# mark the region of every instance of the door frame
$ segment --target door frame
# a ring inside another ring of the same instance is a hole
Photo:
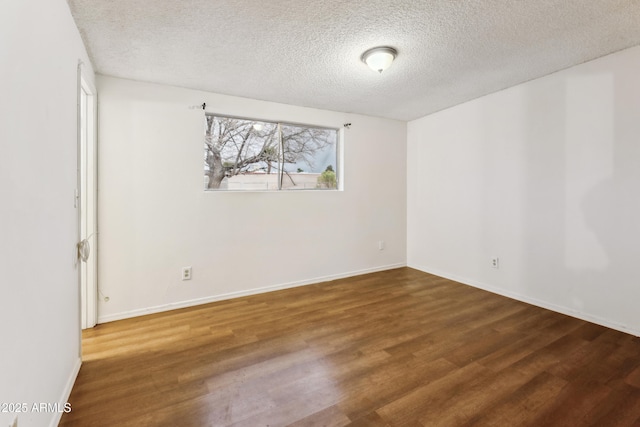
[[[78,63],[77,116],[77,177],[76,206],[78,213],[78,243],[84,239],[89,240],[90,254],[86,262],[78,260],[78,275],[80,306],[80,323],[81,329],[92,328],[97,324],[98,297],[97,274],[97,244],[98,240],[97,217],[97,92],[84,70],[84,63]]]

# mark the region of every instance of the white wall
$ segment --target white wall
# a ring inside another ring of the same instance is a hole
[[[406,259],[406,123],[402,122],[272,103],[100,76],[98,80],[99,104],[99,223],[100,230],[99,281],[101,292],[110,300],[99,304],[99,322],[281,287],[299,285],[347,275],[405,265]],[[203,192],[203,148],[204,112],[190,107],[205,102],[208,111],[238,116],[340,127],[346,122],[352,122],[351,129],[344,131],[345,190],[341,192]],[[192,281],[180,281],[182,266],[193,266]],[[378,240],[386,241],[386,250],[378,251]]]
[[[0,402],[37,403],[65,402],[80,364],[80,338],[78,273],[74,264],[75,245],[77,236],[77,212],[73,204],[76,181],[76,132],[77,66],[80,58],[86,63],[91,79],[94,74],[65,0],[21,0],[3,2],[0,20],[0,272]],[[20,427],[56,425],[60,413],[29,413],[18,416]],[[14,416],[0,412],[0,426],[7,426]]]
[[[635,47],[410,122],[408,128],[408,265],[589,320],[640,335],[640,268],[640,77],[640,47]],[[489,259],[494,256],[500,257],[500,269],[492,269]]]

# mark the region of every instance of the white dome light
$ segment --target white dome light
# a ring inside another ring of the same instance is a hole
[[[389,67],[397,55],[397,51],[390,47],[377,47],[368,50],[364,52],[361,58],[371,69],[380,73]]]

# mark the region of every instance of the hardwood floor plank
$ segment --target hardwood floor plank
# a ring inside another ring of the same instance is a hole
[[[640,417],[640,390],[634,387],[623,386],[612,391],[606,399],[601,404],[594,407],[586,416],[589,421],[589,425],[596,426],[615,426],[638,425],[638,420]]]
[[[432,361],[427,361],[408,355],[395,357],[387,363],[370,373],[363,373],[356,378],[343,384],[343,390],[345,397],[340,401],[339,405],[351,420],[356,421],[380,408],[393,402],[399,397],[404,396],[425,385],[438,380],[455,371],[458,367],[443,359]]]
[[[579,426],[585,426],[590,424],[589,412],[594,408],[604,403],[611,393],[611,389],[606,386],[591,382],[585,383],[569,383],[554,397],[553,404],[536,416],[535,419],[539,425],[568,426],[566,425]]]
[[[479,412],[463,425],[474,426],[505,426],[509,425],[520,426],[537,425],[533,420],[540,411],[553,404],[553,398],[566,386],[567,382],[546,372],[542,372],[514,391],[509,395],[504,396],[493,406]]]
[[[349,425],[351,422],[348,418],[336,404],[322,410],[289,424],[290,427],[340,427]]]
[[[559,363],[563,358],[570,357],[572,353],[579,351],[584,347],[588,346],[588,342],[581,339],[567,335],[562,335],[549,344],[532,352],[532,353],[513,364],[512,367],[526,373],[531,372],[535,374],[540,373]]]
[[[450,399],[454,399],[466,389],[477,385],[491,376],[490,371],[476,363],[471,363],[439,379],[419,387],[389,403],[376,411],[384,419],[392,425],[397,426],[420,424],[420,419],[437,418],[441,407]]]
[[[640,367],[637,367],[625,377],[625,382],[630,385],[635,387],[640,388]]]
[[[512,371],[504,370],[498,374],[490,376],[469,387],[465,387],[465,389],[453,399],[448,400],[438,409],[437,413],[430,413],[426,416],[420,419],[421,424],[425,426],[461,425],[467,422],[477,414],[485,411],[497,401],[506,396],[510,396],[516,389],[526,383],[529,378],[525,375],[517,371]]]
[[[347,425],[350,427],[391,427],[391,425],[383,419],[375,412],[371,412],[362,417],[358,418],[357,420],[352,422]]]
[[[526,335],[522,335],[492,352],[479,359],[478,363],[496,372],[498,372],[512,365],[553,342],[556,339],[547,335]]]
[[[516,301],[408,268],[403,268],[251,296],[109,323],[83,332],[83,364],[71,394],[72,412],[63,415],[60,426],[296,426],[422,426],[426,425],[563,426],[585,425],[628,426],[640,422],[640,338]]]

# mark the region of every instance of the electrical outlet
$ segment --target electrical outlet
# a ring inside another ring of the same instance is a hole
[[[192,267],[190,266],[186,267],[183,267],[182,270],[182,279],[183,281],[187,280],[191,280],[192,276]]]
[[[385,242],[382,240],[381,239],[378,243],[378,249],[381,251],[385,249]]]
[[[495,257],[491,258],[491,264],[492,268],[497,269],[499,269],[499,259],[498,257]]]

